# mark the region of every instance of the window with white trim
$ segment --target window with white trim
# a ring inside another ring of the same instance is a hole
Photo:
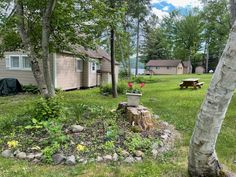
[[[20,56],[10,56],[10,68],[15,69],[20,69]]]
[[[95,61],[91,63],[91,70],[92,72],[96,72],[96,62]]]
[[[24,69],[31,69],[31,65],[30,58],[26,56],[22,56],[23,66]]]
[[[28,56],[24,55],[10,55],[6,57],[6,68],[14,70],[31,70],[31,65],[30,58]]]
[[[79,59],[76,59],[76,71],[78,72],[82,72],[83,70],[83,60]]]

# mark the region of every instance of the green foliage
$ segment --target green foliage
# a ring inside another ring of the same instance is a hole
[[[46,121],[52,119],[59,119],[64,117],[65,111],[64,105],[62,99],[63,101],[63,97],[61,95],[57,95],[57,96],[50,98],[44,99],[46,98],[41,98],[37,101],[36,102],[33,111],[32,110],[32,115],[36,120],[41,121]]]
[[[59,144],[56,142],[54,143],[50,146],[45,147],[43,150],[44,160],[43,158],[44,162],[48,163],[52,163],[53,162],[52,159],[52,155],[56,153],[60,148],[60,144]]]
[[[112,94],[112,85],[110,84],[106,84],[101,86],[100,87],[100,93],[105,94]],[[121,83],[120,81],[117,85],[117,90],[118,94],[123,94],[125,93],[127,89],[127,85],[126,83],[121,81]]]
[[[31,93],[34,94],[38,94],[40,92],[37,86],[31,84],[29,85],[24,85],[22,86],[23,92]]]
[[[114,152],[115,148],[115,145],[113,141],[107,141],[102,145],[102,149],[106,152]]]
[[[134,133],[136,134],[130,134],[132,135],[128,136],[124,143],[128,150],[134,153],[137,150],[148,151],[151,147],[152,142],[151,141],[150,139],[141,137],[139,133]]]

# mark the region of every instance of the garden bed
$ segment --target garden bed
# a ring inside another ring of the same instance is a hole
[[[64,114],[71,117],[70,119],[56,118],[61,116],[62,112],[60,113],[56,112],[58,108],[57,101],[53,100],[49,105],[54,108],[49,110],[43,109],[46,103],[37,104],[37,110],[48,110],[44,113],[36,111],[37,115],[44,114],[52,117],[54,116],[48,114],[55,111],[58,115],[55,118],[45,119],[45,116],[34,118],[28,124],[15,127],[11,133],[3,134],[1,135],[2,139],[1,145],[2,149],[2,156],[9,158],[15,158],[27,160],[36,163],[48,163],[73,165],[77,163],[100,162],[118,162],[131,163],[141,161],[145,158],[156,158],[160,155],[170,150],[176,138],[179,138],[179,135],[172,125],[170,125],[166,122],[161,121],[157,115],[153,115],[154,128],[150,130],[137,130],[120,111],[103,109],[103,107],[87,105],[73,105],[68,112],[73,112],[73,114]]]

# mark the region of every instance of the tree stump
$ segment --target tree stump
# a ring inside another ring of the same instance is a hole
[[[118,105],[118,109],[117,110],[121,111],[122,115],[126,118],[127,118],[130,123],[132,126],[136,126],[142,131],[148,131],[153,129],[154,127],[154,121],[153,121],[151,112],[145,107],[140,105],[136,107],[127,106],[129,105],[125,102],[123,102]]]

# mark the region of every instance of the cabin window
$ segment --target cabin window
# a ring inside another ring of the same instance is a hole
[[[23,66],[24,69],[30,69],[31,67],[31,65],[30,58],[26,56],[22,56]]]
[[[96,62],[92,62],[91,67],[91,69],[94,73],[96,70]]]
[[[6,68],[14,70],[29,70],[31,69],[31,65],[30,58],[28,56],[24,55],[9,55],[11,56],[7,56],[6,61]]]
[[[168,67],[167,65],[167,69],[170,69],[169,65]]]
[[[83,70],[83,61],[81,59],[77,59],[76,62],[76,71],[78,72],[82,72]]]
[[[20,57],[18,56],[11,56],[10,59],[10,68],[15,69],[20,69]]]
[[[156,69],[160,69],[160,67],[156,67]]]

